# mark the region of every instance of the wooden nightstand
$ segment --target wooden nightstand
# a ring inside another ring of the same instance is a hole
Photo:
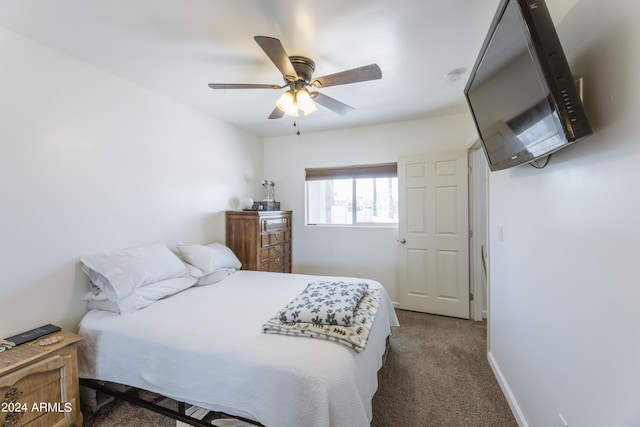
[[[0,426],[5,427],[27,426],[32,427],[45,427],[82,426],[82,413],[80,408],[76,344],[82,337],[66,331],[60,331],[49,336],[60,336],[64,338],[61,342],[44,347],[38,346],[38,340],[23,344],[0,353]]]

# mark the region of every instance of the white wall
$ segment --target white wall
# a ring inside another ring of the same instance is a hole
[[[86,253],[110,250],[160,240],[173,249],[177,240],[192,242],[224,241],[224,210],[236,207],[234,200],[246,194],[248,186],[262,177],[262,139],[235,129],[221,122],[0,28],[0,233],[2,244],[0,251],[0,338],[50,322],[74,330],[87,305],[81,299],[87,290],[86,279],[78,268],[78,258]]]
[[[585,78],[585,104],[595,130],[593,136],[553,155],[549,164],[543,171],[525,166],[490,174],[490,359],[523,426],[539,427],[558,426],[560,412],[570,426],[591,427],[609,426],[628,427],[640,425],[640,308],[640,282],[638,276],[640,229],[640,143],[640,83],[638,79],[640,64],[640,31],[637,24],[640,3],[629,0],[578,0],[557,27],[573,72]],[[504,227],[504,241],[497,240],[499,226]]]
[[[467,114],[458,115],[312,134],[306,134],[275,138],[266,139],[264,149],[264,164],[265,178],[275,182],[275,199],[281,202],[282,209],[293,210],[293,270],[298,273],[355,276],[359,275],[379,281],[385,286],[393,301],[398,301],[397,286],[398,242],[397,228],[317,227],[305,227],[305,168],[393,162],[400,156],[430,152],[465,149],[475,137],[474,130]]]

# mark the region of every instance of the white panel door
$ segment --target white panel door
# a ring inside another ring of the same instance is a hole
[[[469,319],[468,192],[467,151],[458,152],[426,154],[400,158],[398,162],[399,194],[399,242],[400,252],[399,285],[399,308],[410,310]]]

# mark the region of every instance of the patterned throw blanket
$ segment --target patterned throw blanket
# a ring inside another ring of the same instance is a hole
[[[368,337],[378,309],[381,293],[379,289],[372,289],[367,287],[357,303],[353,312],[353,319],[350,326],[315,322],[285,321],[281,320],[283,309],[263,325],[263,332],[268,333],[316,338],[337,342],[352,348],[359,353],[365,349]]]
[[[301,322],[321,324],[352,326],[354,313],[357,304],[364,295],[369,286],[365,283],[350,283],[334,281],[316,281],[308,284],[304,291],[290,302],[279,314],[279,320],[283,322]]]

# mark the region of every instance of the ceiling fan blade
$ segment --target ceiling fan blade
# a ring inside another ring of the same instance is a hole
[[[281,89],[282,87],[277,85],[269,84],[238,84],[216,83],[209,83],[208,86],[213,89]]]
[[[329,109],[339,114],[344,115],[354,110],[354,108],[335,99],[318,92],[312,92],[310,95],[316,102]]]
[[[269,119],[279,119],[283,117],[284,116],[284,112],[277,107],[272,111],[272,112],[268,118]]]
[[[309,84],[316,88],[326,87],[346,84],[379,79],[383,76],[381,70],[377,64],[369,64],[371,65],[364,66],[341,72],[316,78]]]
[[[255,36],[254,39],[260,46],[282,74],[286,81],[295,81],[298,79],[298,75],[292,64],[286,52],[279,39],[265,36]]]

